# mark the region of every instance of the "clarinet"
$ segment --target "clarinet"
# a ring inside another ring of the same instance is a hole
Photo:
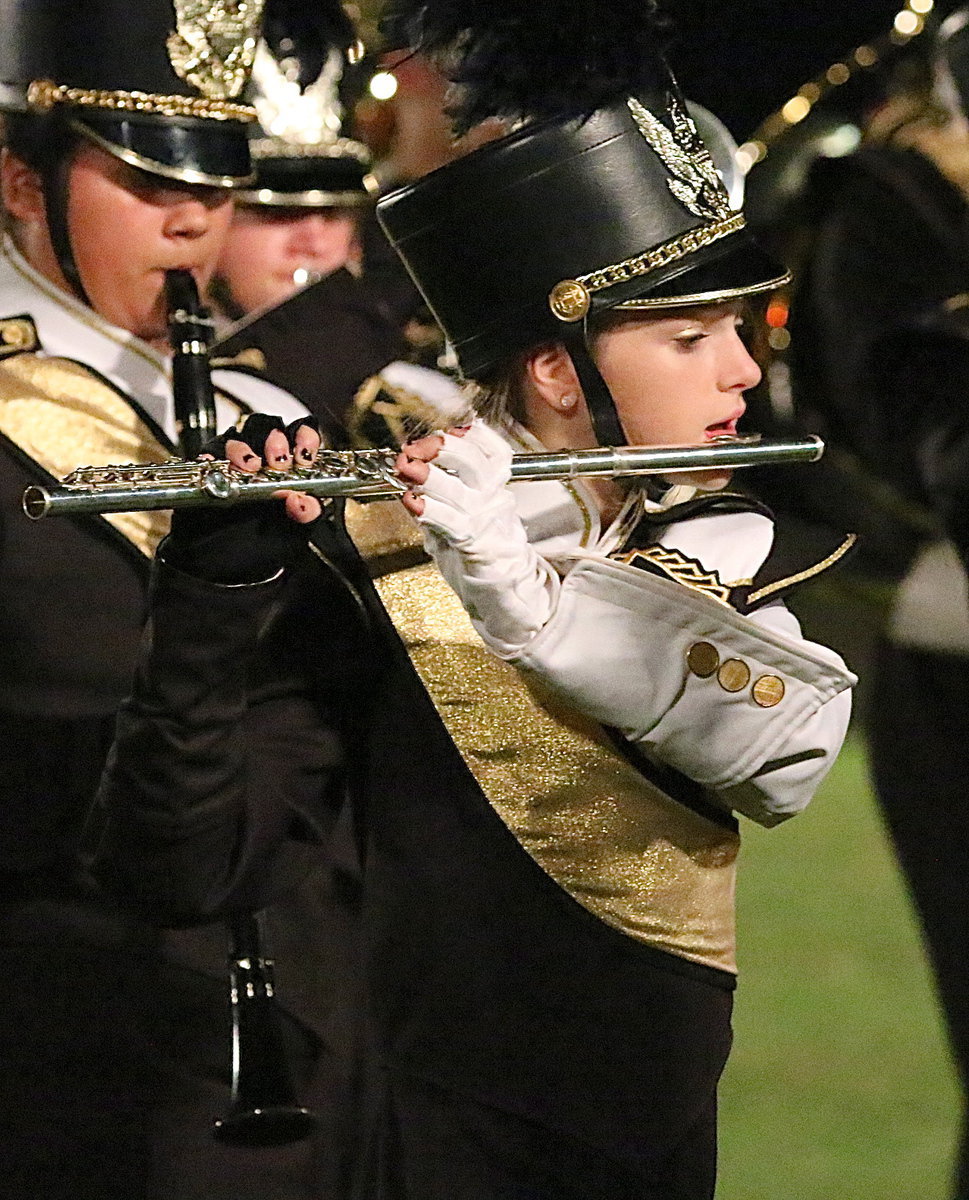
[[[259,922],[254,914],[236,914],[227,921],[229,937],[228,969],[232,1030],[232,1090],[229,1111],[213,1123],[213,1137],[225,1143],[243,1146],[283,1145],[306,1137],[318,1124],[314,1115],[296,1102],[284,1044],[280,1016],[274,994],[273,964],[261,944]],[[185,459],[195,459],[203,445],[217,435],[215,403],[208,354],[213,325],[207,311],[201,306],[195,279],[188,270],[171,270],[165,276],[172,361],[173,397],[181,453]]]
[[[295,1100],[274,989],[273,961],[265,955],[257,916],[248,913],[236,915],[228,923],[230,937],[229,970],[232,1023],[232,1090],[230,1106],[225,1115],[214,1122],[213,1135],[221,1142],[246,1147],[280,1145],[304,1139],[317,1127],[316,1115]]]
[[[201,305],[195,280],[190,270],[178,269],[165,272],[165,288],[168,306],[169,339],[173,350],[172,368],[175,415],[181,453],[185,459],[195,459],[203,445],[218,435],[214,395],[208,355],[214,328],[213,322],[207,310]]]

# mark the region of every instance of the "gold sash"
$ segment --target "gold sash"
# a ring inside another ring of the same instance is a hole
[[[577,901],[607,923],[648,944],[681,957],[729,971],[734,971],[734,884],[738,835],[703,818],[671,799],[644,778],[605,742],[599,727],[553,711],[538,700],[515,668],[492,655],[481,641],[456,596],[431,563],[379,578],[376,585],[419,673],[460,752],[498,814],[537,863]]]
[[[172,455],[158,441],[133,408],[118,393],[75,361],[27,353],[8,358],[0,366],[0,430],[55,478],[60,479],[79,466],[167,461]],[[169,527],[170,513],[162,511],[113,514],[104,517],[145,555],[150,558]]]

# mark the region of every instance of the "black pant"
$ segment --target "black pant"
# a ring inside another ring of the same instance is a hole
[[[413,1079],[398,1080],[392,1086],[390,1124],[380,1151],[379,1182],[372,1180],[358,1192],[359,1200],[708,1200],[714,1193],[716,1168],[716,1103],[713,1097],[698,1122],[660,1165],[617,1161],[574,1138]]]
[[[579,1077],[573,1082],[574,1103],[550,1106],[553,1111],[573,1114],[572,1123],[541,1120],[533,1110],[517,1106],[510,1094],[507,1103],[484,1103],[470,1094],[487,1095],[486,1087],[446,1088],[416,1077],[414,1071],[376,1071],[368,1083],[369,1135],[353,1200],[711,1200],[715,1192],[717,1156],[717,1085],[730,1048],[733,991],[659,969],[649,1029],[654,1030],[655,1052],[650,1062],[613,1064],[612,1070],[625,1072],[626,1094],[638,1096],[627,1110],[617,1112],[609,1143],[584,1140],[582,1113],[596,1105],[595,1088]],[[514,1054],[514,1033],[505,1029],[502,1053]],[[664,1021],[661,1005],[674,1006]]]

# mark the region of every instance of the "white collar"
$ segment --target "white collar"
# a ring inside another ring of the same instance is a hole
[[[673,485],[658,503],[648,499],[643,489],[632,489],[616,519],[603,531],[593,493],[579,480],[560,481],[543,480],[511,484],[517,508],[528,533],[529,542],[545,557],[554,561],[579,557],[608,555],[624,542],[643,513],[647,511],[657,512],[690,498],[696,493],[694,487]],[[548,452],[548,448],[520,423],[508,416],[499,430],[516,450],[528,452]]]
[[[0,258],[0,317],[27,315],[34,321],[44,353],[81,362],[107,379],[125,395],[136,401],[155,422],[173,439],[175,431],[169,360],[135,335],[110,324],[92,309],[58,287],[30,265],[13,244],[9,236],[4,236]]]

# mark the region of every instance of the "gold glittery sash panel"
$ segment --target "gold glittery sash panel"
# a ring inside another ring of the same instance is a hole
[[[598,727],[560,718],[540,704],[515,668],[494,657],[481,641],[456,597],[433,565],[422,565],[379,578],[376,585],[421,677],[460,752],[498,814],[537,863],[577,901],[607,923],[656,948],[727,971],[734,971],[734,886],[739,837],[673,801],[645,779],[605,742]]]
[[[130,405],[112,389],[80,365],[68,360],[23,353],[0,364],[0,430],[57,480],[79,466],[164,461],[172,455],[161,446]],[[149,558],[168,529],[171,515],[167,512],[109,514],[104,517]]]

